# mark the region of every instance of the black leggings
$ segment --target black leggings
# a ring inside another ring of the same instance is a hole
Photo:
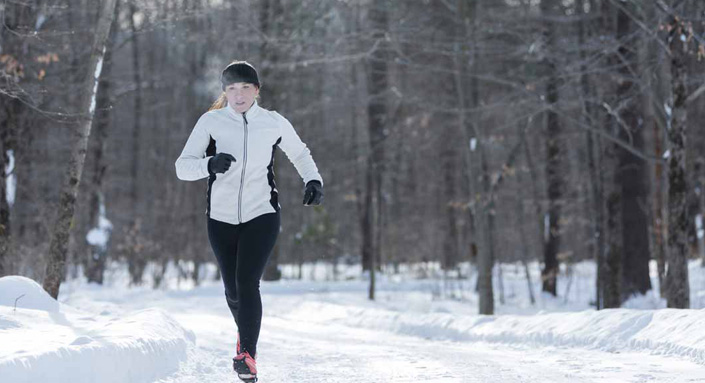
[[[280,228],[280,212],[263,214],[250,221],[236,225],[208,219],[208,234],[210,243],[219,264],[222,278],[225,288],[226,301],[237,325],[240,338],[241,352],[248,352],[254,358],[261,325],[262,311],[262,305],[259,286],[267,261],[276,241]]]

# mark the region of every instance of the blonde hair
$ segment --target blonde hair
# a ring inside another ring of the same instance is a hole
[[[227,107],[227,102],[226,93],[222,92],[219,97],[215,100],[208,110],[208,111],[212,111],[212,110],[224,108],[226,105]]]

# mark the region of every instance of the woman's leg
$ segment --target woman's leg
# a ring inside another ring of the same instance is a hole
[[[262,215],[241,225],[239,235],[237,267],[237,287],[239,306],[238,320],[241,350],[249,352],[251,356],[255,357],[257,343],[261,326],[262,306],[259,286],[267,261],[276,241],[280,228],[280,212]]]
[[[236,282],[238,239],[240,229],[238,225],[233,225],[208,218],[208,234],[210,243],[219,265],[222,279],[224,284],[225,290],[226,301],[235,321],[239,328],[238,320],[239,304],[237,294],[237,286]]]

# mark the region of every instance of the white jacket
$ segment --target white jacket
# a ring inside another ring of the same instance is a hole
[[[322,184],[322,179],[307,147],[301,140],[288,120],[275,111],[270,111],[260,107],[255,100],[251,108],[242,115],[229,106],[207,112],[200,117],[175,164],[177,177],[182,180],[193,181],[208,177],[207,206],[206,214],[212,219],[233,224],[243,223],[261,215],[279,211],[278,194],[274,180],[273,164],[275,151],[278,145],[285,153],[305,182],[318,179]],[[211,157],[220,152],[232,154],[236,159],[226,173],[208,174],[208,162]]]

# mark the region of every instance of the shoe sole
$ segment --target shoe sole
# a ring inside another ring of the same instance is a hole
[[[252,383],[257,382],[257,378],[256,375],[246,374],[238,374],[238,377],[244,382],[248,383]]]

